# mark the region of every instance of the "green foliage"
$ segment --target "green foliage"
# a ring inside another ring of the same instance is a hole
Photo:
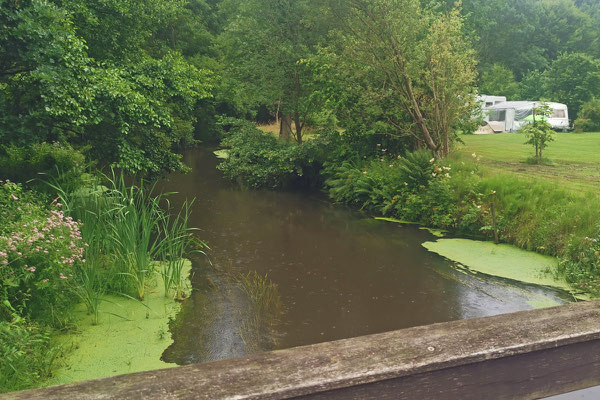
[[[181,271],[183,254],[192,244],[191,230],[186,226],[190,210],[187,204],[176,216],[171,216],[172,211],[169,207],[166,211],[160,205],[165,199],[165,195],[152,196],[153,187],[146,187],[145,182],[141,181],[139,186],[126,184],[123,173],[118,175],[113,172],[112,176],[102,176],[103,180],[109,187],[98,185],[69,192],[56,183],[52,183],[65,207],[67,213],[82,221],[82,237],[89,245],[86,250],[86,266],[79,269],[78,282],[75,292],[87,306],[89,311],[97,316],[100,295],[107,292],[143,299],[148,281],[156,271],[155,260],[167,261],[168,266],[169,290],[173,288],[176,295],[180,295],[182,280]],[[204,246],[201,242],[193,243],[197,246]]]
[[[595,132],[600,131],[600,99],[594,98],[584,103],[579,114],[579,116],[574,123],[576,132]]]
[[[44,143],[34,143],[28,146],[19,146],[12,144],[5,146],[0,157],[0,176],[18,182],[27,182],[35,179],[34,183],[39,182],[40,175],[49,175],[55,178],[61,177],[63,185],[69,185],[73,190],[78,186],[83,184],[84,177],[85,158],[82,153],[74,149],[71,145],[56,142],[52,144]],[[44,189],[38,185],[38,189]]]
[[[162,238],[159,249],[159,257],[162,261],[162,270],[158,273],[162,274],[165,296],[173,295],[174,299],[178,300],[182,300],[184,295],[184,284],[186,277],[182,275],[185,261],[184,256],[187,250],[194,245],[197,252],[204,254],[203,249],[208,248],[204,243],[198,240],[194,240],[190,228],[188,228],[188,221],[192,204],[186,201],[179,213],[172,215],[170,208],[166,211],[165,215],[160,224],[160,235]]]
[[[600,226],[588,237],[572,236],[568,243],[564,257],[559,266],[562,271],[569,282],[576,284],[584,290],[590,291],[596,295],[600,294]]]
[[[39,202],[33,201],[30,194],[25,194],[21,186],[10,182],[0,183],[0,203],[2,207],[0,222],[2,229],[0,237],[0,284],[0,320],[10,321],[15,315],[56,325],[64,324],[67,312],[74,299],[72,294],[68,289],[73,276],[74,267],[86,261],[83,257],[84,245],[79,228],[80,224],[64,214],[58,207],[48,210]]]
[[[443,228],[454,227],[456,223],[453,210],[455,199],[448,184],[451,167],[439,165],[428,151],[418,151],[404,156],[392,157],[384,155],[380,158],[360,163],[344,162],[340,164],[328,164],[323,173],[328,177],[325,186],[329,194],[335,201],[357,206],[365,210],[391,216],[403,220],[412,221]]]
[[[507,100],[518,100],[519,92],[519,85],[515,80],[513,72],[506,67],[500,64],[493,64],[490,69],[483,71],[480,79],[479,92],[483,94],[496,95],[502,95],[507,97]]]
[[[302,129],[311,116],[319,109],[318,97],[313,96],[312,74],[303,61],[314,54],[317,45],[324,42],[329,28],[329,23],[319,18],[320,6],[309,0],[284,0],[276,2],[268,0],[224,0],[221,4],[221,9],[229,17],[228,22],[218,41],[226,66],[224,72],[228,86],[229,96],[240,109],[247,110],[257,109],[259,105],[266,105],[274,111],[277,103],[281,114],[289,118],[294,124],[297,142],[302,143]]]
[[[87,156],[104,164],[116,164],[130,172],[157,175],[165,171],[185,170],[177,155],[173,153],[174,146],[192,142],[197,102],[211,95],[210,72],[197,69],[176,52],[166,52],[155,58],[151,57],[139,46],[156,29],[150,22],[156,23],[169,17],[179,3],[149,2],[106,2],[101,6],[95,2],[66,2],[61,6],[38,0],[17,2],[4,1],[0,10],[0,24],[5,27],[1,35],[0,60],[0,144],[24,146],[57,141],[88,148]],[[129,38],[125,41],[112,42],[118,32]],[[116,29],[109,35],[96,32],[107,27]],[[122,19],[128,20],[128,24],[120,25]],[[87,40],[80,38],[83,33]]]
[[[571,119],[575,120],[578,118],[579,112],[584,103],[592,99],[600,90],[600,66],[599,61],[590,56],[582,53],[564,53],[559,56],[551,65],[546,73],[546,90],[549,98],[556,101],[559,101],[568,105]]]
[[[262,132],[252,123],[246,121],[226,119],[221,122],[222,126],[228,129],[221,144],[229,149],[229,157],[222,162],[218,168],[222,170],[227,177],[253,188],[277,188],[288,187],[293,184],[301,186],[315,186],[318,182],[318,173],[320,169],[322,160],[327,150],[326,143],[313,140],[305,143],[301,146],[294,145],[281,141],[270,135]]]
[[[546,78],[545,74],[537,70],[528,72],[523,78],[519,84],[520,86],[520,93],[519,91],[520,100],[529,100],[533,101],[541,99],[547,97],[545,87]]]
[[[21,321],[17,322],[10,322],[0,321],[0,393],[22,390],[39,385],[42,380],[49,377],[59,349],[51,347],[50,335],[47,330],[39,326]]]
[[[353,125],[366,126],[368,130],[397,137],[404,137],[415,147],[425,147],[435,153],[436,157],[448,156],[457,128],[465,127],[477,108],[474,97],[474,85],[476,76],[474,54],[463,33],[463,19],[456,7],[447,12],[436,12],[416,1],[395,2],[379,1],[357,1],[349,3],[346,17],[332,44],[319,55],[329,67],[333,102],[337,102],[341,111],[338,118],[342,122],[359,120]]]
[[[553,141],[555,132],[546,121],[547,116],[551,114],[550,108],[543,102],[540,106],[533,109],[533,121],[523,126],[519,131],[527,137],[525,144],[531,144],[535,149],[535,157],[538,164],[542,162],[543,158],[543,150],[547,147],[549,142]]]

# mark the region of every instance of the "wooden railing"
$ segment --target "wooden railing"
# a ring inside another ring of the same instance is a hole
[[[537,398],[570,391],[600,384],[600,302],[586,302],[553,308],[475,319],[443,323],[253,355],[247,357],[120,376],[5,395],[6,399],[212,399],[504,399]]]

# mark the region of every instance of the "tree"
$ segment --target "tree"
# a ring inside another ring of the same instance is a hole
[[[528,72],[523,78],[519,84],[519,96],[521,100],[531,100],[533,101],[542,99],[546,97],[545,86],[545,74],[537,70]]]
[[[552,63],[550,67],[545,73],[546,92],[553,101],[564,103],[569,107],[569,112],[571,119],[575,120],[578,116],[579,111],[584,103],[594,97],[600,90],[600,68],[599,61],[583,53],[563,53]]]
[[[580,111],[578,118],[574,122],[576,132],[596,132],[600,131],[600,99],[594,98],[583,104]]]
[[[229,81],[231,95],[242,108],[256,108],[261,105],[277,106],[282,114],[281,123],[281,130],[283,137],[292,131],[297,142],[301,145],[303,138],[303,129],[313,113],[318,107],[311,95],[313,91],[310,72],[303,61],[313,55],[317,46],[327,35],[327,25],[320,23],[318,18],[319,8],[315,3],[309,0],[224,0],[222,7],[229,17],[229,22],[219,40],[220,47],[227,67],[224,72],[225,79]]]
[[[395,136],[410,136],[415,142],[417,147],[426,147],[438,157],[449,155],[451,142],[459,124],[471,118],[477,106],[474,99],[475,65],[474,54],[462,33],[462,19],[457,8],[445,13],[436,13],[422,9],[418,0],[399,1],[395,0],[352,0],[350,4],[350,16],[346,22],[344,33],[341,37],[346,66],[353,68],[353,73],[362,79],[356,84],[364,93],[358,95],[371,104],[373,113],[383,109],[386,117],[385,127],[390,128]]]
[[[548,143],[554,140],[554,131],[546,121],[552,112],[550,108],[545,103],[541,103],[540,106],[533,108],[532,121],[520,129],[521,133],[525,134],[528,140],[524,143],[533,145],[535,149],[535,159],[538,164],[542,163],[543,157],[543,151],[548,145]]]
[[[157,175],[163,172],[186,169],[172,149],[178,142],[186,140],[194,119],[194,106],[198,100],[210,96],[211,85],[208,71],[199,70],[188,63],[178,53],[170,52],[159,58],[151,58],[142,48],[135,52],[135,59],[122,58],[119,51],[107,48],[105,54],[113,54],[114,59],[100,62],[89,56],[87,43],[80,37],[69,11],[45,1],[33,0],[17,2],[1,0],[0,26],[6,27],[0,33],[0,145],[30,146],[35,143],[65,141],[87,150],[88,157],[104,164],[115,164],[130,172]]]
[[[508,100],[516,100],[519,95],[519,85],[515,80],[513,72],[501,64],[493,64],[493,66],[482,73],[479,88],[480,94],[499,95],[506,96]]]

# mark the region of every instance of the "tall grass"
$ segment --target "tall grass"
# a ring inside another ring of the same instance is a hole
[[[152,261],[159,253],[159,237],[156,233],[160,227],[161,222],[165,217],[159,205],[161,195],[155,197],[147,196],[142,181],[140,187],[126,185],[122,174],[109,180],[112,186],[111,195],[115,200],[115,205],[112,211],[113,218],[109,221],[110,231],[110,236],[114,245],[116,274],[126,278],[129,282],[133,283],[138,299],[143,300],[145,295],[146,279],[152,272]]]
[[[170,213],[171,209],[170,204],[167,199],[167,212],[162,220],[160,229],[161,239],[159,250],[159,258],[162,262],[161,274],[164,287],[165,296],[173,295],[174,299],[182,301],[184,294],[185,278],[182,273],[185,264],[184,255],[186,251],[204,254],[203,249],[207,248],[206,244],[198,240],[194,240],[192,229],[188,228],[188,221],[193,203],[193,199],[191,202],[185,201],[180,211],[176,214]],[[190,250],[193,244],[195,249]]]
[[[161,203],[169,194],[150,195],[155,188],[142,180],[138,185],[127,185],[124,175],[113,172],[109,175],[101,175],[104,185],[98,184],[69,193],[55,182],[49,183],[58,194],[64,208],[65,212],[82,222],[81,230],[84,241],[88,244],[85,252],[86,263],[78,268],[74,291],[97,320],[99,306],[103,294],[109,292],[143,300],[146,294],[148,280],[155,271],[156,260],[164,261],[161,273],[165,282],[165,291],[174,293],[174,298],[181,298],[184,279],[182,275],[183,257],[192,242],[192,234],[188,224],[191,203],[186,202],[180,211],[174,215],[168,201],[166,211],[161,207]]]
[[[241,333],[240,334],[246,345],[248,350],[252,352],[268,350],[276,347],[278,339],[277,328],[283,309],[280,294],[277,285],[270,280],[267,275],[263,276],[254,271],[249,271],[248,273],[242,274],[234,274],[233,277],[237,286],[245,295],[249,301],[250,308],[247,312]]]

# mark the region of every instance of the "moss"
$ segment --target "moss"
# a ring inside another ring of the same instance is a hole
[[[495,244],[491,242],[486,242],[463,239],[440,239],[434,242],[427,242],[422,245],[429,250],[466,266],[471,271],[532,284],[552,287],[574,293],[573,289],[564,279],[557,277],[558,259],[524,250],[508,244]]]
[[[94,326],[92,316],[87,314],[83,305],[78,306],[74,312],[78,327],[76,331],[63,335],[57,339],[68,353],[62,361],[63,367],[57,370],[48,385],[62,384],[123,374],[172,367],[176,364],[161,362],[162,352],[173,342],[168,328],[169,320],[180,310],[180,304],[169,297],[165,297],[162,279],[158,276],[152,288],[147,290],[146,297],[143,302],[121,296],[105,295],[100,306],[100,323]],[[186,261],[185,265],[184,276],[189,276],[192,262]]]

